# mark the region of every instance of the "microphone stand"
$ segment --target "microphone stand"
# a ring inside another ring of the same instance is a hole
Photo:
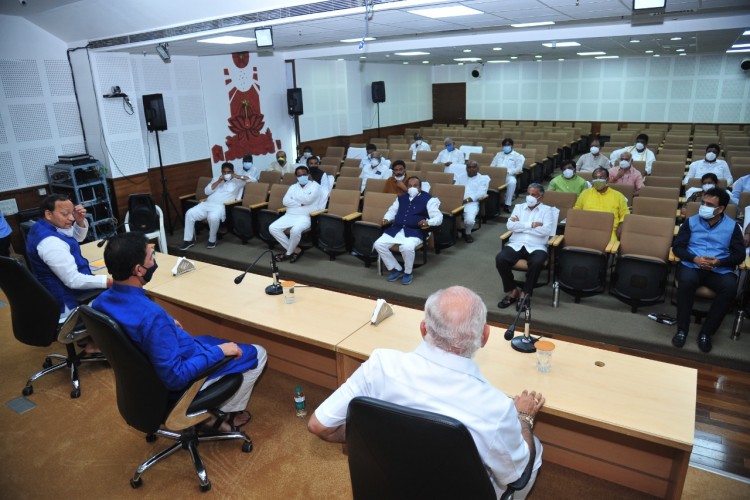
[[[504,335],[505,340],[511,341],[511,347],[515,350],[524,353],[533,353],[537,351],[533,344],[539,339],[532,338],[529,333],[531,315],[529,306],[524,309],[528,297],[528,294],[521,299],[519,305],[519,309],[515,317],[513,322],[507,330]],[[516,326],[522,311],[525,313],[525,323],[523,335],[513,337]]]
[[[283,289],[279,282],[278,274],[280,273],[276,262],[273,257],[271,250],[264,250],[245,271],[234,279],[235,284],[240,284],[243,280],[246,274],[251,270],[264,254],[271,253],[271,266],[273,281],[273,283],[265,288],[265,293],[269,295],[279,295],[283,293]]]

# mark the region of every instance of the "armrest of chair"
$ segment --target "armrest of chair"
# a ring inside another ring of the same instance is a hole
[[[686,203],[687,199],[686,197],[679,197],[678,200],[679,204],[683,204]]]
[[[255,210],[267,207],[268,206],[268,202],[261,202],[249,206],[248,208],[252,209],[250,210]]]
[[[230,208],[234,206],[241,206],[242,200],[236,200],[227,202],[224,203],[225,207]]]
[[[745,260],[741,263],[738,265],[739,270],[744,270],[748,269],[749,266],[750,268],[750,256],[746,256]]]
[[[610,243],[607,248],[608,253],[616,254],[617,253],[619,249],[620,244],[619,240],[614,242],[610,242]]]
[[[678,224],[674,226],[674,236],[677,236],[679,231],[680,225]]]
[[[459,214],[463,212],[464,206],[462,205],[458,207],[457,207],[452,210],[451,209],[450,215],[452,215],[454,216]]]
[[[282,215],[285,214],[286,210],[286,207],[282,207],[277,210],[277,213]]]
[[[179,196],[179,199],[182,200],[195,199],[196,197],[194,193],[190,194]]]
[[[553,240],[551,246],[556,247],[560,246],[561,242],[562,243],[564,236],[565,235],[556,235]]]
[[[317,217],[327,212],[327,209],[320,209],[322,210],[317,210],[310,213],[310,217]]]
[[[669,262],[680,262],[680,259],[673,253],[673,249],[671,248],[670,247],[669,256]]]
[[[506,232],[500,235],[499,239],[504,242],[510,238],[510,236],[514,233],[511,231],[506,231]]]
[[[349,214],[342,217],[342,220],[346,222],[353,221],[361,217],[363,213],[359,212],[354,212]]]

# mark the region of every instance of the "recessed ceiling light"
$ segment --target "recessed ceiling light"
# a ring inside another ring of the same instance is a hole
[[[742,35],[745,36],[750,35],[750,30],[745,30],[747,31],[744,31]]]
[[[682,37],[671,37],[670,40],[673,41],[678,41],[682,40]]]
[[[651,54],[655,51],[651,50],[646,50],[645,53],[647,54]]]
[[[423,64],[429,64],[430,62],[426,60],[422,61]]]
[[[417,51],[414,51],[410,52],[399,52],[395,53],[395,55],[402,56],[415,56],[428,55],[431,53],[427,52]]]
[[[606,55],[606,52],[600,51],[596,51],[592,52],[578,52],[577,55],[582,56],[597,56]]]
[[[640,43],[640,40],[638,39],[633,39],[629,40],[629,43]]]
[[[511,27],[518,28],[534,27],[539,26],[553,25],[556,24],[552,21],[545,21],[543,22],[533,22],[529,23],[511,24]]]
[[[536,59],[535,62],[542,62],[542,60],[540,59]]]
[[[500,51],[503,49],[500,47],[495,47],[491,50],[496,51]]]
[[[368,57],[364,56],[361,56],[358,58],[362,59],[366,59]]]
[[[462,58],[454,58],[454,61],[461,62],[474,62],[481,61],[481,58],[477,57],[466,57]]]
[[[653,57],[660,57],[660,55],[658,54],[653,54]]]
[[[489,60],[486,62],[492,64],[501,63],[510,63],[510,61],[508,60]]]
[[[224,36],[221,36],[203,39],[198,40],[196,41],[202,43],[225,44],[237,44],[251,42],[255,41],[256,39],[251,37],[247,37],[233,36],[228,35]]]
[[[403,63],[402,61],[402,64],[407,65],[410,63],[408,61],[404,61]]]
[[[511,60],[515,60],[519,58],[516,56],[511,56],[510,58]]]
[[[461,52],[466,53],[470,53],[473,51],[470,49],[463,49],[463,51]]]
[[[463,6],[450,6],[446,7],[428,8],[425,9],[409,10],[410,13],[434,19],[448,19],[454,17],[475,15],[484,14],[482,11]]]
[[[558,61],[565,61],[565,59],[563,58],[558,58]]]
[[[747,48],[750,47],[750,43],[746,43],[742,44],[735,44],[730,47],[733,49]]]
[[[551,48],[562,47],[573,47],[580,46],[580,43],[574,41],[571,41],[567,42],[552,42],[542,43],[543,46]]]
[[[344,61],[344,58],[337,58],[337,61]]]
[[[460,62],[456,65],[461,66],[465,64],[462,62]]]
[[[679,48],[681,49],[676,49],[676,52],[685,52],[685,49],[683,48]]]
[[[743,53],[750,52],[750,48],[745,48],[747,49],[730,49],[725,52],[727,53]]]
[[[596,56],[595,59],[616,59],[620,57],[616,55],[606,55],[604,56]]]
[[[685,56],[688,54],[684,53],[681,53],[677,55],[681,56]]]
[[[542,58],[542,55],[535,55],[534,57],[538,59]]]
[[[636,10],[645,9],[664,8],[666,4],[666,0],[633,0],[633,9]]]
[[[362,38],[351,38],[349,39],[343,39],[339,41],[342,43],[357,43],[362,41]],[[364,41],[373,41],[377,39],[374,37],[366,37],[365,36]]]

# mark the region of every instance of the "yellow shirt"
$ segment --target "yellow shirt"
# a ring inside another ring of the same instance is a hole
[[[602,194],[594,188],[589,188],[581,193],[576,202],[575,208],[584,210],[609,212],[614,214],[614,223],[611,241],[617,241],[616,230],[619,225],[624,219],[625,215],[629,213],[626,198],[619,192],[613,189],[609,188]]]

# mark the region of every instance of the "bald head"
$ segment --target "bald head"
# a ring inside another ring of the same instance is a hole
[[[486,342],[488,331],[486,324],[487,309],[484,303],[476,293],[464,287],[454,286],[434,292],[427,300],[425,304],[425,318],[422,326],[425,340],[433,346],[464,357],[471,357]]]

